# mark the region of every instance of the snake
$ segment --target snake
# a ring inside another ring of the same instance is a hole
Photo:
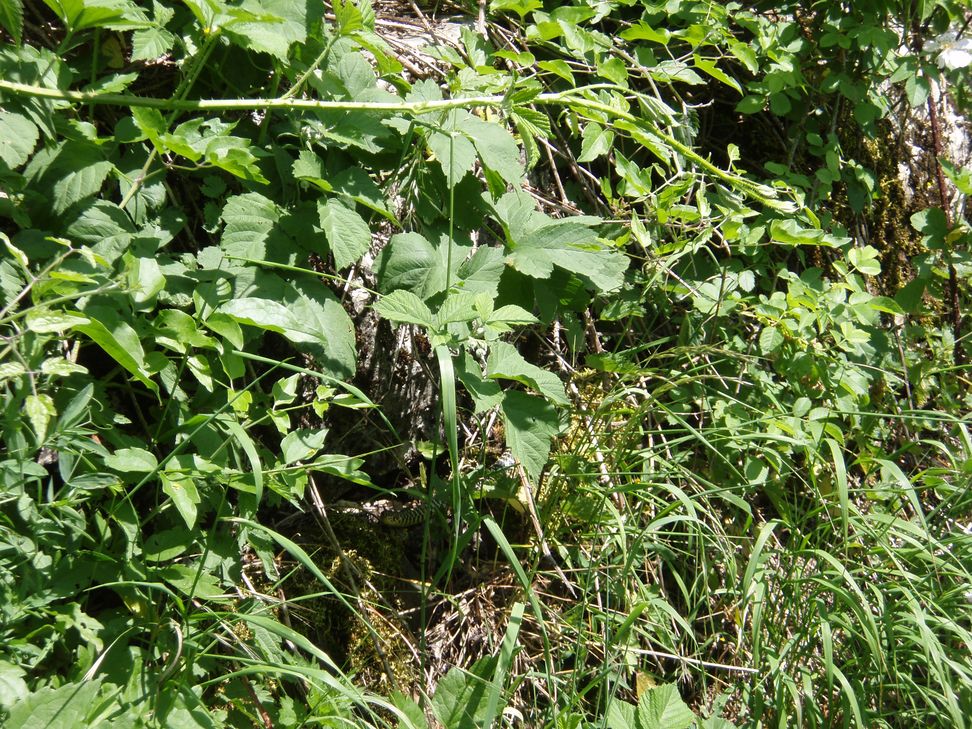
[[[428,504],[419,500],[400,502],[390,499],[380,499],[361,503],[341,500],[334,503],[328,509],[334,513],[362,517],[374,523],[394,528],[408,528],[420,525],[424,522],[430,513]]]

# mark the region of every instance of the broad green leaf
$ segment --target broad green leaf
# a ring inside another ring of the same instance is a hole
[[[848,260],[854,268],[863,274],[875,276],[881,273],[880,252],[872,246],[864,246],[862,247],[853,247],[848,252]]]
[[[45,308],[37,308],[29,311],[25,318],[25,323],[28,329],[36,333],[57,333],[66,331],[76,326],[89,323],[90,319],[76,312],[50,310]]]
[[[91,307],[83,312],[92,320],[85,324],[75,325],[74,329],[86,335],[140,382],[153,392],[158,393],[158,386],[150,378],[150,373],[146,370],[144,353],[139,336],[128,324],[118,319],[114,311]]]
[[[505,268],[504,253],[500,247],[480,246],[473,255],[463,261],[458,270],[458,276],[462,283],[463,290],[471,292],[487,294],[491,298],[495,298],[498,292],[499,283]]]
[[[387,293],[404,288],[425,300],[446,289],[450,242],[444,235],[437,246],[418,233],[406,233],[393,236],[388,244],[376,257],[375,266],[380,291]],[[470,251],[468,247],[452,244],[452,276],[448,277],[454,282],[457,278],[457,272]]]
[[[282,209],[269,199],[257,193],[247,193],[230,197],[226,202],[221,215],[225,225],[221,239],[220,246],[227,254],[244,258],[263,260],[267,259],[269,253],[267,243],[282,214]],[[281,260],[275,256],[272,260]]]
[[[718,65],[716,61],[704,58],[696,54],[694,58],[695,67],[701,70],[713,78],[732,88],[742,95],[742,89],[737,81],[724,72]]]
[[[637,717],[641,729],[687,729],[695,722],[695,716],[681,698],[675,685],[667,684],[650,689],[641,695],[637,709]]]
[[[136,257],[125,254],[126,264],[127,282],[130,295],[134,304],[139,305],[154,301],[158,294],[164,289],[166,281],[165,277],[162,273],[157,259],[153,257]]]
[[[273,274],[259,271],[252,282],[236,292],[237,297],[220,305],[218,311],[241,323],[277,332],[303,347],[317,358],[317,365],[330,375],[343,379],[353,376],[356,365],[355,338],[352,322],[336,297],[316,279],[301,275],[291,275],[287,281]]]
[[[142,10],[131,0],[43,0],[47,5],[58,15],[70,31],[75,32],[95,27],[123,30],[148,26],[148,21]]]
[[[432,700],[432,705],[441,724],[450,729],[480,729],[487,705],[489,683],[482,677],[454,666],[439,682]]]
[[[507,443],[513,455],[523,466],[530,479],[536,482],[548,459],[553,438],[558,433],[559,421],[555,408],[545,399],[517,391],[506,391],[501,406]]]
[[[435,318],[427,305],[417,296],[408,290],[400,289],[381,297],[374,307],[379,314],[385,318],[398,323],[406,323],[415,324],[431,329],[435,324]]]
[[[115,453],[105,457],[104,462],[107,467],[123,473],[152,473],[158,468],[158,460],[152,453],[140,448],[123,448],[115,451]]]
[[[614,132],[609,129],[605,129],[595,122],[589,122],[585,127],[582,134],[582,144],[578,162],[589,162],[607,154],[612,151],[614,139]]]
[[[88,371],[86,367],[74,363],[64,357],[51,357],[42,362],[40,370],[42,374],[50,376],[57,376],[64,377],[79,373],[87,373]]]
[[[301,428],[290,433],[282,439],[280,446],[284,464],[291,464],[298,461],[310,459],[319,452],[323,446],[327,433],[327,429],[319,429]]]
[[[334,198],[318,204],[321,225],[330,246],[336,268],[340,270],[358,261],[371,245],[371,235],[369,227],[356,211]]]
[[[671,33],[665,28],[656,29],[642,21],[639,21],[627,29],[620,34],[621,38],[628,41],[645,40],[663,45],[667,45],[671,37]]]
[[[518,185],[522,182],[524,171],[517,145],[511,134],[498,124],[484,121],[473,115],[468,115],[462,122],[462,129],[470,138],[484,166],[500,175],[504,181],[512,185]]]
[[[176,37],[164,27],[174,16],[174,10],[160,4],[157,0],[153,0],[153,12],[154,22],[151,27],[134,31],[132,38],[131,61],[151,61],[163,56],[171,50],[175,43]]]
[[[585,222],[574,219],[565,219],[552,222],[512,242],[513,252],[507,256],[507,262],[521,272],[534,278],[549,279],[555,265],[589,279],[596,289],[605,292],[620,288],[623,282],[623,275],[628,266],[627,256],[598,242],[595,233]]]
[[[29,691],[26,682],[22,679],[26,674],[22,668],[6,661],[0,661],[0,709],[9,710],[16,704],[24,700],[28,695]]]
[[[823,230],[803,227],[795,218],[789,218],[785,220],[773,220],[770,225],[770,236],[772,240],[785,244],[794,246],[801,245],[830,245]]]
[[[759,347],[762,354],[767,355],[773,352],[785,341],[784,336],[776,326],[768,326],[763,329],[759,336]]]
[[[26,374],[27,371],[23,364],[16,362],[5,362],[0,364],[0,382],[4,381],[4,380],[16,378]]]
[[[170,584],[183,594],[188,596],[211,600],[225,597],[218,580],[214,575],[196,565],[182,564],[173,564],[156,571],[154,575]],[[192,727],[199,726],[193,722]],[[170,722],[166,726],[173,726]]]
[[[526,361],[513,346],[505,342],[496,342],[492,344],[486,368],[486,377],[490,379],[507,379],[520,382],[536,390],[555,403],[568,406],[569,402],[562,383],[556,375]]]
[[[517,13],[521,20],[528,14],[535,10],[543,8],[543,4],[538,0],[490,0],[489,6],[490,12],[512,11]]]
[[[37,127],[26,117],[10,112],[0,110],[0,158],[10,169],[15,169],[27,161],[37,142],[39,135]],[[0,0],[0,7],[7,2],[12,2],[12,0]]]
[[[29,695],[12,707],[6,719],[8,726],[23,729],[73,729],[88,725],[88,714],[96,704],[96,697],[101,687],[101,678],[73,683],[66,683],[56,688],[44,687]]]
[[[190,530],[195,526],[197,515],[197,507],[201,500],[192,476],[178,471],[165,470],[159,474],[162,484],[162,491],[168,495]]]
[[[637,720],[637,710],[635,706],[627,702],[615,698],[610,704],[605,718],[607,729],[642,729]]]
[[[441,166],[447,183],[453,186],[459,183],[466,174],[473,169],[477,157],[475,148],[472,142],[459,132],[442,133],[433,131],[428,137],[428,146]]]
[[[237,13],[221,22],[226,34],[242,47],[271,54],[283,62],[287,61],[289,49],[293,43],[303,43],[306,38],[307,10],[312,5],[304,0],[249,0],[240,7],[247,13]]]
[[[113,167],[112,163],[104,159],[102,150],[90,142],[71,140],[50,148],[42,149],[35,154],[24,171],[28,184],[45,197],[55,215],[61,215],[73,204],[98,193]]]
[[[57,414],[53,399],[45,393],[31,394],[26,397],[24,405],[24,410],[31,424],[36,443],[41,444],[45,442],[49,423]]]
[[[477,308],[477,295],[466,291],[450,292],[439,308],[435,315],[435,328],[441,330],[450,323],[471,321],[478,317]]]

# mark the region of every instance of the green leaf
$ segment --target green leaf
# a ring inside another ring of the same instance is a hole
[[[438,245],[432,243],[418,233],[406,233],[393,236],[388,244],[376,257],[375,266],[380,292],[389,293],[397,289],[405,289],[426,300],[445,289],[447,280],[456,281],[458,270],[470,251],[469,247],[449,243],[448,236],[442,236]],[[447,275],[450,246],[452,250],[452,276]]]
[[[704,58],[698,55],[693,56],[695,67],[701,70],[713,78],[730,87],[742,95],[742,89],[737,81],[719,68],[716,61]]]
[[[7,717],[7,726],[16,727],[20,729],[75,729],[82,726],[88,726],[89,711],[96,706],[96,697],[100,689],[102,678],[75,683],[69,682],[56,688],[44,687],[29,695],[11,709]]]
[[[501,407],[507,443],[513,455],[523,466],[528,475],[535,483],[548,459],[553,438],[558,433],[559,421],[555,408],[545,399],[517,391],[507,391],[504,396]]]
[[[348,315],[335,296],[317,280],[309,276],[293,275],[286,281],[273,274],[258,271],[252,283],[236,292],[237,297],[220,305],[218,311],[241,323],[277,332],[304,348],[316,357],[318,366],[336,378],[345,379],[353,376],[356,366],[355,339],[353,325]]]
[[[472,398],[476,414],[487,411],[503,401],[504,394],[498,382],[482,378],[479,366],[469,352],[465,351],[462,357],[457,359],[455,366],[455,372],[457,377]]]
[[[810,245],[814,246],[831,245],[823,230],[803,227],[796,219],[789,218],[785,220],[773,220],[770,225],[770,236],[772,240],[785,244],[794,246],[801,245]]]
[[[762,354],[767,355],[774,351],[785,341],[784,336],[777,327],[771,326],[764,328],[761,332],[759,338],[759,347]]]
[[[681,698],[675,685],[667,684],[650,689],[641,695],[637,709],[637,717],[641,729],[688,729],[695,720],[695,716]]]
[[[491,345],[491,349],[486,368],[486,377],[490,379],[508,379],[523,383],[536,390],[555,403],[564,406],[569,404],[562,382],[555,374],[527,362],[512,345],[505,342],[496,342]]]
[[[83,312],[92,320],[85,324],[75,325],[74,329],[84,334],[99,346],[120,365],[154,393],[158,393],[158,387],[145,367],[144,353],[139,336],[130,325],[119,319],[116,312],[100,307],[90,307]]]
[[[29,311],[25,318],[25,323],[28,329],[35,333],[60,333],[79,325],[90,323],[90,319],[76,312],[64,311],[55,311],[44,308],[36,308]]]
[[[219,246],[229,255],[258,260],[265,260],[268,255],[267,242],[274,230],[282,214],[281,208],[268,198],[257,193],[248,193],[228,198],[221,214],[225,225]]]
[[[10,169],[15,169],[27,161],[37,142],[39,135],[37,127],[28,119],[18,114],[0,110],[0,158]],[[12,0],[0,0],[0,8],[5,2],[9,2]]]
[[[117,450],[112,454],[105,457],[104,462],[107,467],[122,473],[132,472],[137,473],[153,473],[158,467],[158,460],[152,453],[140,448],[123,448]]]
[[[24,405],[24,410],[29,420],[37,445],[44,444],[50,422],[57,414],[53,399],[45,393],[31,394],[26,397]]]
[[[327,433],[327,429],[319,429],[301,428],[286,435],[282,440],[280,446],[284,464],[291,464],[298,461],[311,459],[323,446]]]
[[[453,186],[457,185],[468,172],[472,170],[476,160],[476,149],[471,141],[459,132],[442,133],[438,132],[431,132],[427,140],[429,148],[441,166],[447,183]],[[463,112],[467,117],[469,112]]]
[[[358,261],[371,245],[371,234],[368,226],[358,213],[341,202],[333,198],[318,204],[321,225],[331,249],[336,268],[340,270]]]
[[[5,661],[0,661],[0,709],[8,710],[26,698],[29,692],[27,685],[23,678],[26,674],[24,670],[18,666]]]
[[[542,279],[549,278],[555,265],[586,278],[600,291],[605,292],[620,288],[623,283],[623,275],[628,266],[628,260],[626,256],[601,244],[585,220],[569,218],[552,222],[514,241],[513,251],[506,259],[509,264],[526,275]]]
[[[881,264],[879,258],[879,251],[871,246],[864,246],[862,247],[853,247],[848,252],[848,260],[854,268],[863,274],[868,275],[878,275],[881,271]]]
[[[578,162],[589,162],[607,154],[612,150],[614,139],[614,132],[609,129],[605,129],[595,122],[589,122],[585,127],[582,134],[582,144]]]
[[[93,143],[71,140],[50,148],[42,149],[35,154],[24,171],[28,184],[45,197],[55,215],[61,215],[72,205],[99,192],[113,166],[111,162],[105,160],[101,149]]]
[[[439,720],[443,726],[452,729],[480,729],[487,705],[489,684],[484,677],[472,673],[468,673],[457,667],[453,667],[439,682],[432,700],[432,705]]]
[[[469,136],[483,165],[498,174],[503,180],[512,185],[521,185],[524,173],[524,169],[520,159],[520,153],[515,141],[510,133],[498,124],[484,121],[473,115],[468,115],[462,122],[462,131]]]
[[[400,289],[381,297],[374,307],[379,314],[385,318],[395,322],[416,324],[431,329],[435,324],[435,318],[427,305],[417,296],[408,290]]]
[[[240,8],[243,12],[233,13],[231,8],[224,6],[232,15],[221,23],[227,35],[241,47],[271,54],[284,63],[288,60],[288,52],[293,43],[303,43],[306,39],[307,9],[312,5],[304,0],[250,0]]]
[[[166,470],[159,474],[162,484],[162,489],[170,498],[190,530],[195,526],[197,515],[197,507],[201,500],[192,476],[176,471]]]
[[[70,31],[75,32],[86,29],[99,27],[120,30],[144,27],[149,22],[140,8],[129,0],[43,0],[47,5],[58,15]]]
[[[22,39],[23,23],[23,0],[0,0],[0,27],[4,28],[13,37],[15,45],[20,45]]]

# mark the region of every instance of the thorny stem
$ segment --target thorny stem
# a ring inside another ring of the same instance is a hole
[[[101,94],[88,92],[53,89],[0,79],[0,89],[22,95],[90,104],[99,104],[162,109],[174,111],[318,110],[345,111],[365,111],[417,115],[460,108],[481,107],[502,107],[509,103],[507,95],[478,96],[436,100],[382,102],[343,101],[286,98],[264,99],[220,99],[190,100],[182,98],[166,99],[120,94]],[[584,89],[576,89],[565,92],[539,94],[530,102],[542,106],[565,106],[595,111],[636,124],[665,143],[677,153],[742,193],[766,205],[792,212],[795,208],[793,204],[778,200],[777,190],[723,170],[654,124],[631,113],[585,97],[580,94]]]

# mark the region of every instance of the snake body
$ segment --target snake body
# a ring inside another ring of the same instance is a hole
[[[408,528],[423,524],[430,512],[428,505],[424,501],[416,500],[402,503],[391,499],[381,499],[362,503],[346,501],[338,501],[331,506],[330,510],[338,514],[343,514],[360,517],[377,524],[395,528]]]

